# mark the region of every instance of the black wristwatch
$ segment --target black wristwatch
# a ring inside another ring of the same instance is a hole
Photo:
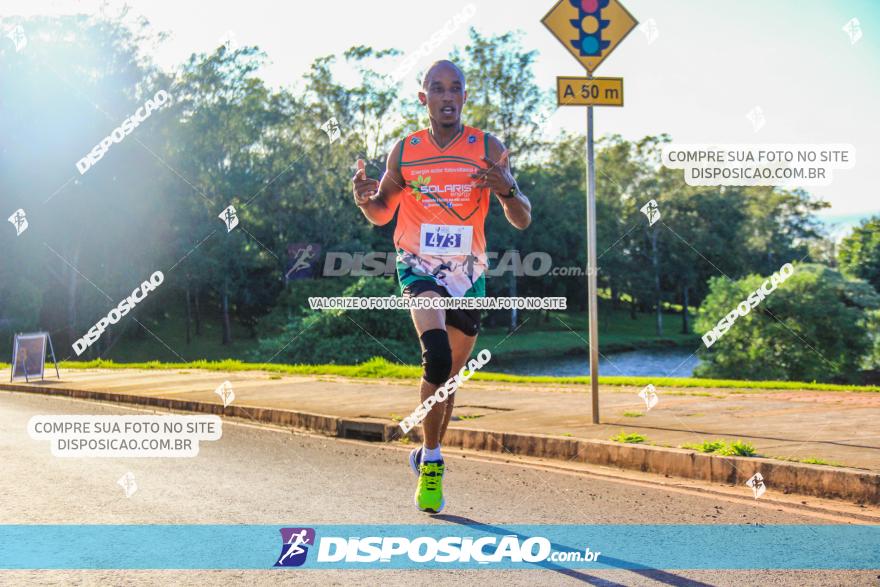
[[[515,196],[519,193],[520,193],[519,190],[518,186],[514,183],[509,193],[505,195],[506,194],[502,194],[498,193],[499,197],[507,199],[511,198]]]

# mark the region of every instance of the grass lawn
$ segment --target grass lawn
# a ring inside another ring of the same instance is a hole
[[[231,326],[232,332],[232,344],[223,346],[221,324],[219,318],[212,317],[202,320],[200,336],[195,336],[193,331],[191,342],[186,344],[185,319],[174,316],[167,316],[158,320],[143,320],[145,326],[156,335],[157,339],[136,325],[129,329],[130,334],[138,334],[122,340],[103,356],[107,359],[123,363],[142,362],[154,360],[174,362],[185,362],[202,360],[213,361],[220,361],[231,358],[245,358],[245,353],[256,347],[256,340],[249,337],[249,331],[233,321]],[[55,349],[59,359],[73,355],[72,349]]]

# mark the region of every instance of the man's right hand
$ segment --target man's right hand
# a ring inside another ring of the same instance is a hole
[[[353,189],[353,193],[355,201],[358,206],[364,206],[370,201],[370,197],[378,193],[379,187],[379,181],[374,179],[366,178],[365,165],[364,160],[360,159],[357,162],[357,170],[352,179]]]

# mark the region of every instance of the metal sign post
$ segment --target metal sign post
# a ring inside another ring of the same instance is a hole
[[[586,165],[587,171],[586,217],[587,240],[588,322],[592,410],[592,423],[599,424],[598,359],[599,355],[598,336],[596,213],[596,191],[594,145],[594,119],[593,106],[623,106],[623,78],[594,78],[591,74],[638,23],[617,0],[559,0],[542,20],[550,31],[587,70],[587,78],[557,77],[557,97],[559,105],[582,105],[587,107]]]
[[[596,216],[596,189],[595,174],[593,106],[587,106],[587,136],[586,140],[587,158],[587,192],[586,211],[587,233],[587,262],[588,302],[589,354],[591,385],[592,413],[592,423],[599,424],[598,361],[598,322],[597,289]]]

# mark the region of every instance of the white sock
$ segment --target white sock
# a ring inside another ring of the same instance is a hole
[[[441,461],[442,457],[439,444],[436,448],[432,449],[423,446],[421,462],[435,461]]]

